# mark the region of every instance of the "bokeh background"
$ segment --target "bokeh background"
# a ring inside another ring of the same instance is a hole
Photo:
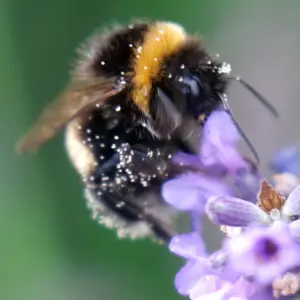
[[[284,145],[299,142],[299,114],[300,110],[299,91],[300,49],[300,0],[229,0],[225,1],[203,0],[188,0],[184,1],[158,0],[133,1],[125,0],[53,0],[49,1],[33,0],[0,0],[0,92],[1,168],[0,177],[0,299],[11,300],[127,300],[180,299],[173,287],[173,277],[183,261],[171,255],[163,246],[146,241],[119,241],[113,232],[107,231],[94,222],[86,208],[79,180],[65,154],[62,135],[49,143],[36,154],[20,157],[14,153],[14,144],[33,122],[45,104],[61,90],[67,81],[70,64],[75,59],[74,50],[78,44],[97,28],[116,22],[121,23],[140,17],[169,20],[180,23],[189,31],[201,33],[212,53],[220,53],[221,58],[232,64],[233,72],[246,78],[277,107],[281,114],[280,120],[276,120],[245,90],[237,84],[231,85],[229,99],[237,117],[260,154],[262,161],[261,167],[266,176],[271,175],[266,165],[272,153]],[[221,240],[218,232],[209,226],[209,242],[212,247]]]

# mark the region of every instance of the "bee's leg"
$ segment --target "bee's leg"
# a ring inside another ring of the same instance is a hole
[[[147,236],[153,232],[158,238],[167,243],[170,241],[175,234],[175,232],[160,220],[154,216],[150,214],[145,213],[143,208],[131,202],[138,201],[138,198],[132,198],[134,195],[121,197],[116,195],[112,192],[108,193],[107,192],[103,192],[99,189],[92,189],[89,190],[90,195],[94,200],[99,201],[104,204],[106,208],[109,212],[106,211],[106,216],[103,217],[108,219],[112,220],[113,224],[109,225],[117,229],[118,233],[123,232],[127,232],[126,236],[137,237],[143,237]],[[114,217],[110,216],[107,218],[108,214],[114,214]],[[99,196],[99,190],[102,192],[102,196]],[[120,217],[116,220],[115,216]],[[103,213],[103,210],[98,213]],[[148,229],[145,232],[145,227]]]
[[[149,148],[143,146],[131,147],[125,143],[111,158],[99,167],[93,175],[94,185],[91,183],[90,187],[88,186],[89,193],[95,202],[103,204],[111,212],[109,218],[113,219],[112,215],[120,217],[120,223],[112,225],[119,231],[124,231],[124,227],[131,227],[139,231],[139,227],[147,225],[148,231],[152,232],[161,239],[167,242],[173,237],[175,233],[172,229],[172,225],[170,221],[170,209],[166,208],[160,194],[160,187],[163,182],[161,173],[167,164],[164,160],[160,161],[155,157],[155,153],[150,155],[145,150],[149,151]]]

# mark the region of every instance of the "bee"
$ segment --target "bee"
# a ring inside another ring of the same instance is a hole
[[[231,66],[209,55],[200,38],[187,34],[181,26],[172,22],[150,21],[136,21],[128,26],[119,26],[105,32],[96,33],[79,48],[79,56],[72,72],[70,83],[64,92],[46,108],[31,130],[18,144],[17,148],[20,153],[34,150],[53,137],[66,126],[65,144],[70,159],[82,179],[88,204],[99,221],[107,227],[116,229],[119,236],[128,236],[139,238],[153,234],[164,241],[168,241],[175,233],[172,219],[173,213],[162,200],[160,193],[161,186],[167,180],[186,172],[186,168],[175,164],[171,157],[178,151],[197,154],[199,150],[201,129],[205,118],[220,105],[234,118],[226,101],[226,89],[231,79],[228,75]],[[255,90],[241,79],[236,78],[272,110],[274,110]]]

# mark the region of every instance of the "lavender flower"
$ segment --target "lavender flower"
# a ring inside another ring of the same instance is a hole
[[[180,256],[186,259],[187,261],[186,265],[180,270],[176,276],[175,281],[175,285],[178,292],[183,295],[189,295],[191,291],[195,286],[198,280],[207,274],[211,272],[211,270],[208,259],[207,260],[206,256],[203,243],[199,236],[196,232],[187,234],[183,234],[175,237],[170,241],[169,250],[175,254]]]
[[[201,174],[189,174],[169,181],[165,183],[162,189],[162,195],[166,202],[178,209],[183,211],[196,212],[200,214],[204,213],[204,207],[208,198],[213,195],[231,195],[232,193],[229,187],[225,184],[215,178],[211,177]]]
[[[193,300],[206,299],[202,297],[209,297],[215,299],[223,299],[227,295],[250,295],[254,290],[253,285],[246,281],[233,275],[234,276],[228,276],[228,274],[222,270],[222,275],[220,272],[222,264],[217,263],[224,261],[225,257],[223,252],[215,253],[211,256],[206,254],[203,243],[199,236],[196,232],[187,234],[183,234],[174,238],[171,242],[169,246],[170,251],[186,259],[187,261],[186,265],[177,273],[175,280],[175,285],[178,292],[183,295],[188,296]],[[232,281],[226,279],[231,277]],[[230,272],[230,275],[235,273]]]
[[[238,190],[236,196],[238,196],[252,202],[256,200],[256,195],[259,189],[259,184],[261,177],[256,167],[252,162],[241,155],[237,149],[237,144],[240,139],[240,135],[232,121],[230,116],[224,110],[216,110],[209,117],[204,127],[202,143],[199,159],[202,165],[208,170],[223,170],[224,173],[230,176],[235,186]]]
[[[228,172],[232,174],[241,169],[247,169],[248,165],[244,159],[239,153],[236,147],[237,143],[240,138],[240,136],[229,115],[225,111],[219,110],[215,110],[210,116],[207,120],[204,127],[203,136],[203,141],[200,153],[200,160],[205,167],[210,168],[216,165],[225,167]]]
[[[290,194],[285,202],[285,203],[282,209],[282,214],[284,218],[293,221],[300,218],[300,183]]]
[[[223,225],[237,227],[246,227],[253,223],[266,224],[272,223],[268,214],[252,203],[241,199],[225,196],[219,197],[212,197],[208,200],[205,208],[207,215],[211,221],[219,225]]]
[[[294,268],[300,266],[299,244],[294,240],[286,223],[280,222],[275,222],[270,228],[260,227],[249,228],[242,234],[236,237],[226,240],[224,248],[229,254],[228,263],[232,269],[245,275],[254,276],[257,281],[263,285],[268,285],[277,277]]]
[[[221,251],[215,253],[211,255],[206,254],[203,243],[198,234],[194,232],[189,234],[184,234],[174,238],[171,242],[169,248],[172,252],[186,259],[187,262],[183,268],[177,273],[175,280],[175,285],[178,292],[185,296],[189,296],[190,300],[217,299],[229,299],[232,297],[236,297],[239,299],[245,299],[256,291],[256,285],[246,280],[230,270],[226,270],[226,265],[224,268],[224,262],[226,262],[226,257],[225,252]]]
[[[300,220],[295,221],[300,213],[300,186],[290,195],[283,207],[270,212],[262,210],[257,204],[257,196],[262,178],[257,169],[251,162],[238,153],[237,146],[240,136],[229,116],[226,112],[219,110],[213,112],[206,122],[203,132],[199,156],[181,153],[177,154],[174,158],[174,162],[178,164],[192,166],[199,169],[199,173],[194,172],[171,180],[165,183],[162,189],[162,195],[166,202],[179,210],[187,212],[198,220],[205,212],[214,223],[239,229],[231,239],[226,239],[223,248],[212,254],[208,254],[205,249],[205,244],[201,237],[201,228],[193,226],[193,232],[174,237],[169,246],[170,251],[186,259],[186,264],[177,274],[175,280],[175,287],[180,294],[187,296],[192,300],[240,300],[275,299],[272,295],[272,280],[283,278],[287,272],[300,267],[300,255],[296,255],[300,249]],[[283,285],[280,295],[294,293],[295,289]],[[277,219],[288,221],[288,223],[278,222]],[[285,198],[281,198],[281,206]]]
[[[203,242],[197,232],[192,232],[190,233],[184,234],[174,237],[171,241],[169,245],[169,250],[175,254],[187,259],[196,259],[203,256],[203,257],[206,256]]]
[[[162,190],[162,195],[166,202],[178,209],[183,211],[192,212],[203,213],[205,204],[207,199],[212,196],[224,195],[231,196],[245,196],[245,199],[252,201],[259,188],[260,177],[257,171],[250,162],[238,153],[236,146],[239,139],[239,135],[229,116],[225,111],[217,110],[211,114],[206,123],[204,129],[200,155],[198,156],[180,153],[174,157],[174,161],[179,164],[190,165],[198,168],[203,172],[189,174],[176,178],[165,183]],[[230,176],[238,190],[237,191],[231,186],[223,180],[226,174]]]

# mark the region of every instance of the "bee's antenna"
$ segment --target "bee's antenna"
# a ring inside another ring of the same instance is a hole
[[[275,117],[279,117],[279,115],[276,109],[254,88],[251,85],[241,78],[237,76],[238,77],[230,77],[229,79],[238,81],[239,82],[249,91],[268,109]]]
[[[219,94],[219,96],[221,100],[224,107],[224,110],[229,114],[234,125],[243,139],[246,143],[249,148],[253,154],[255,158],[256,162],[256,164],[259,164],[260,160],[256,150],[244,132],[236,119],[233,114],[228,104],[227,100],[226,95],[223,95]]]

